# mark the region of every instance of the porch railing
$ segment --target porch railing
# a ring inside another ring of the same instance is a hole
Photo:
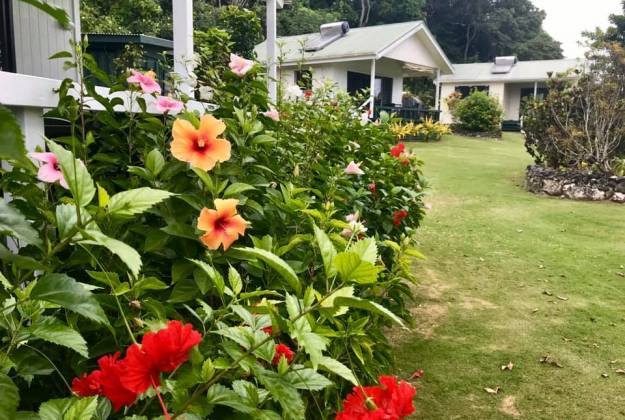
[[[437,110],[428,110],[421,108],[412,107],[390,106],[375,106],[375,120],[379,116],[380,112],[385,111],[398,117],[403,119],[403,120],[417,123],[421,122],[427,118],[429,118],[435,121],[439,121],[441,111]]]

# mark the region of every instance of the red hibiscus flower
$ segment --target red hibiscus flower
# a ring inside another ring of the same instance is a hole
[[[141,346],[134,344],[128,349],[124,363],[125,370],[122,374],[121,380],[125,387],[137,393],[145,392],[151,386],[158,387],[160,383],[160,373],[165,372],[169,373],[188,360],[190,350],[201,341],[201,335],[189,324],[184,325],[179,321],[170,321],[165,328],[155,333],[151,332],[144,335]]]
[[[373,193],[375,194],[377,192],[377,188],[376,183],[372,183],[368,184],[368,190]]]
[[[88,374],[84,373],[81,377],[74,378],[72,381],[72,391],[81,397],[85,397],[99,395],[101,394],[101,373],[98,369]]]
[[[404,381],[398,382],[396,378],[392,376],[379,376],[380,386],[359,387],[355,387],[352,393],[347,396],[343,404],[343,411],[337,413],[336,420],[397,420],[402,419],[415,412],[413,403],[413,399],[416,394],[416,389],[411,385]]]
[[[402,143],[398,143],[398,144],[392,147],[390,152],[392,156],[397,157],[399,157],[405,150],[405,145]]]
[[[393,212],[393,223],[395,226],[399,226],[402,222],[402,220],[408,216],[408,211],[407,211],[403,209],[402,210],[396,211]]]
[[[283,355],[287,360],[287,362],[291,363],[293,359],[295,354],[287,345],[281,343],[275,346],[275,354],[273,359],[272,362],[274,365],[278,365]]]
[[[269,326],[262,328],[262,331],[271,336],[272,334],[273,336],[273,331],[272,326]]]

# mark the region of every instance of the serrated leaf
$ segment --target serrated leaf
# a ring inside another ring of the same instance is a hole
[[[12,420],[16,412],[20,399],[18,388],[6,374],[0,372],[0,420]]]
[[[73,400],[69,398],[62,399],[57,399],[49,400],[41,404],[39,408],[39,415],[41,420],[58,420],[63,419],[63,415],[68,409],[72,403]]]
[[[355,385],[358,385],[358,382],[354,374],[351,369],[350,369],[342,363],[335,359],[328,357],[324,357],[320,360],[319,364],[321,368],[337,375]]]
[[[123,191],[112,196],[109,202],[108,211],[109,215],[130,216],[144,212],[153,206],[172,196],[174,194],[168,191],[143,187],[140,188]]]
[[[52,141],[48,139],[48,148],[56,155],[60,167],[74,199],[78,203],[80,207],[86,207],[92,200],[97,192],[92,178],[83,162],[78,159],[75,159],[73,153],[58,145]]]
[[[336,269],[333,263],[335,257],[337,253],[335,248],[327,234],[315,225],[314,226],[314,232],[317,244],[320,250],[324,266],[326,277],[331,277],[336,274]]]
[[[321,306],[327,308],[331,308],[335,306],[334,302],[337,297],[354,297],[354,289],[352,286],[348,286],[339,289],[335,291],[329,296],[321,302]],[[343,315],[348,312],[348,307],[344,306],[337,308],[336,312],[332,315],[337,316]]]
[[[309,368],[304,368],[302,369],[293,369],[285,375],[285,379],[293,385],[296,389],[312,391],[317,391],[326,388],[334,383],[314,370]]]
[[[208,264],[202,261],[194,259],[187,259],[192,262],[203,270],[208,276],[211,279],[217,290],[219,295],[222,297],[224,296],[225,288],[225,284],[224,280],[222,276],[218,271]]]
[[[257,377],[263,386],[270,392],[271,398],[277,401],[280,405],[283,411],[283,417],[287,419],[300,420],[305,418],[305,406],[300,394],[296,388],[275,372],[266,370],[256,369],[255,372]]]
[[[165,165],[165,161],[163,156],[158,149],[153,149],[147,156],[145,164],[146,168],[152,172],[156,177],[162,171]]]
[[[25,330],[34,337],[47,341],[51,343],[67,347],[75,351],[85,358],[88,358],[88,351],[86,342],[80,333],[64,324],[63,322],[53,317],[42,317]]]
[[[42,243],[38,233],[20,212],[2,199],[0,199],[0,233],[6,233],[20,240],[25,245],[32,244],[41,247]]]
[[[352,252],[360,256],[362,260],[375,264],[378,255],[378,251],[375,239],[373,238],[368,238],[355,242],[348,250],[348,252]]]
[[[4,275],[1,271],[0,274],[0,285],[1,285],[6,289],[4,290],[10,291],[12,288],[13,287],[6,277]]]
[[[76,206],[69,204],[61,204],[56,207],[55,212],[56,219],[58,231],[61,238],[65,238],[75,227],[77,223],[77,217]]]
[[[27,157],[23,134],[20,126],[14,114],[7,108],[1,105],[0,106],[0,159],[6,160],[10,160],[18,162],[25,167],[34,167],[34,166]]]
[[[383,316],[387,318],[401,326],[404,327],[403,321],[389,310],[383,306],[372,301],[355,297],[337,297],[335,300],[335,305],[347,306],[352,307],[363,309]]]
[[[47,274],[41,277],[31,291],[30,296],[31,299],[47,301],[61,306],[69,310],[102,324],[109,325],[109,322],[104,312],[91,293],[75,280],[65,274],[56,273],[52,274]]]
[[[241,277],[237,270],[233,267],[229,265],[228,276],[228,281],[232,290],[233,291],[235,296],[239,294],[241,292],[243,285]]]
[[[97,188],[98,202],[98,206],[102,208],[103,208],[107,207],[110,201],[110,197],[108,193],[105,188],[96,183]]]
[[[251,413],[255,411],[255,407],[250,406],[244,403],[245,400],[240,397],[237,393],[220,384],[213,384],[207,392],[206,403],[213,405],[221,405],[226,406],[243,413]]]
[[[94,396],[92,397],[87,397],[81,398],[74,400],[63,416],[63,420],[91,420],[96,412],[97,406],[98,396]]]
[[[246,248],[236,248],[236,250],[247,256],[259,259],[273,269],[286,281],[288,285],[298,293],[301,293],[301,283],[292,267],[289,266],[284,260],[272,253],[261,249],[248,247]]]
[[[362,284],[376,283],[378,274],[381,270],[381,268],[368,261],[363,260],[359,255],[353,252],[341,252],[334,258],[334,265],[340,276],[345,282],[356,282]]]
[[[123,242],[108,236],[97,230],[92,229],[85,232],[89,239],[81,240],[80,243],[101,246],[106,248],[111,252],[119,257],[126,265],[131,272],[137,278],[142,266],[141,256],[134,248]]]

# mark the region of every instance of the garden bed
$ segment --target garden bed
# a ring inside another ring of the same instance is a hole
[[[459,136],[463,136],[479,138],[487,138],[502,139],[502,130],[482,131],[470,131],[462,128],[456,124],[452,126],[453,132]]]
[[[565,198],[576,200],[600,201],[607,200],[621,204],[625,203],[625,177],[612,176],[581,171],[576,171],[570,170],[564,171],[548,168],[538,165],[532,165],[527,167],[525,186],[528,191],[535,193],[543,193],[552,196],[559,196]]]

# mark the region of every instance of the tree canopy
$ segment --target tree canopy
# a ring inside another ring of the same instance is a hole
[[[562,58],[561,44],[545,32],[542,26],[546,12],[535,7],[530,0],[293,0],[291,4],[278,12],[278,35],[290,35],[315,32],[322,23],[346,19],[352,27],[376,25],[424,19],[448,56],[454,62],[488,61],[499,55],[516,55],[522,60]],[[98,32],[141,33],[171,38],[171,0],[81,0],[82,25],[85,32]],[[258,0],[194,0],[195,29],[202,31],[215,27],[229,31],[234,42],[233,51],[245,54],[251,53],[250,46],[262,39],[265,13],[265,3]],[[614,17],[615,28],[611,36],[623,38],[625,29],[625,16]],[[239,13],[233,11],[233,7],[250,10]]]

